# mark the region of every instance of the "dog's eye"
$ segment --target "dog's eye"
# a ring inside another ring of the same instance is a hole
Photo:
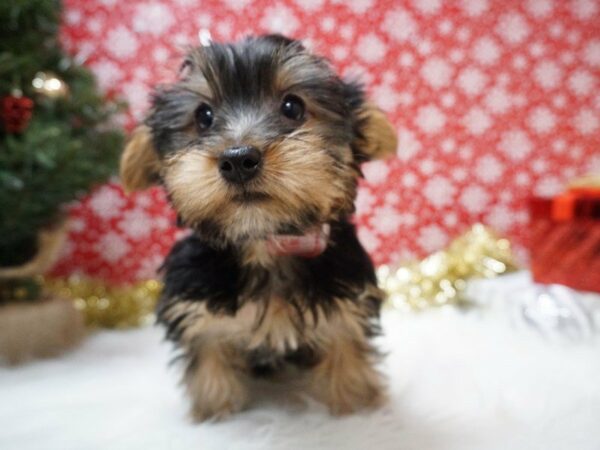
[[[201,130],[209,129],[213,122],[214,117],[213,112],[210,106],[206,103],[202,103],[195,111],[195,116],[197,127]]]
[[[303,119],[305,111],[305,106],[303,100],[297,96],[291,94],[285,96],[282,103],[281,108],[281,113],[286,117],[293,120],[297,121]]]

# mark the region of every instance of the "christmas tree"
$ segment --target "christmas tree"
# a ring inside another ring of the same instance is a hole
[[[93,75],[62,51],[58,36],[62,4],[57,0],[11,0],[0,2],[0,125],[0,270],[25,264],[38,252],[40,231],[51,227],[65,217],[65,205],[88,191],[96,184],[106,180],[115,171],[123,137],[109,122],[120,106],[117,102],[106,100],[98,90]],[[8,280],[4,277],[0,281],[0,303],[15,292],[14,283],[28,287],[27,292],[33,295],[35,282],[20,280]]]

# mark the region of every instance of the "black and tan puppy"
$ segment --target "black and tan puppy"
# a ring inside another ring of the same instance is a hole
[[[128,190],[142,189],[156,182],[163,186],[182,223],[194,233],[174,246],[164,265],[164,290],[157,310],[158,320],[167,327],[169,337],[182,348],[187,364],[184,380],[193,403],[192,412],[197,419],[220,418],[243,408],[249,399],[247,384],[249,377],[295,367],[314,397],[326,403],[333,413],[346,413],[378,404],[382,398],[382,381],[374,366],[377,353],[368,340],[377,333],[379,312],[384,294],[378,289],[372,263],[356,237],[351,217],[361,162],[394,153],[396,144],[395,132],[380,111],[366,101],[361,87],[343,82],[324,59],[308,52],[299,42],[275,35],[246,39],[236,44],[216,44],[191,50],[184,64],[179,82],[156,89],[147,119],[135,132],[122,157],[121,176]]]

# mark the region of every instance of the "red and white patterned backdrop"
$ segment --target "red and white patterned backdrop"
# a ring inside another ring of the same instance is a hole
[[[413,0],[397,1],[359,0],[163,0],[67,0],[62,39],[67,49],[94,70],[104,91],[126,97],[131,109],[123,123],[129,128],[144,115],[151,86],[160,81],[173,79],[180,63],[181,49],[197,42],[200,29],[208,29],[215,40],[234,40],[250,33],[278,32],[304,39],[308,46],[330,58],[342,75],[361,76],[374,100],[387,112],[399,131],[398,157],[388,162],[373,162],[363,166],[366,178],[358,195],[356,219],[361,240],[378,264],[421,256],[441,247],[471,224],[481,220],[509,236],[521,249],[526,242],[526,198],[531,194],[552,194],[561,189],[565,181],[591,170],[600,170],[600,0]],[[180,232],[173,227],[173,215],[158,188],[126,198],[116,182],[104,186],[72,209],[71,240],[55,271],[60,274],[78,271],[118,282],[150,277]]]

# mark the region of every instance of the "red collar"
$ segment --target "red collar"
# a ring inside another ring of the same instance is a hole
[[[322,226],[318,226],[309,230],[303,235],[274,235],[267,238],[266,242],[268,251],[271,255],[282,256],[298,256],[306,258],[313,258],[318,256],[323,253],[327,245],[330,233],[330,224],[323,224]]]

